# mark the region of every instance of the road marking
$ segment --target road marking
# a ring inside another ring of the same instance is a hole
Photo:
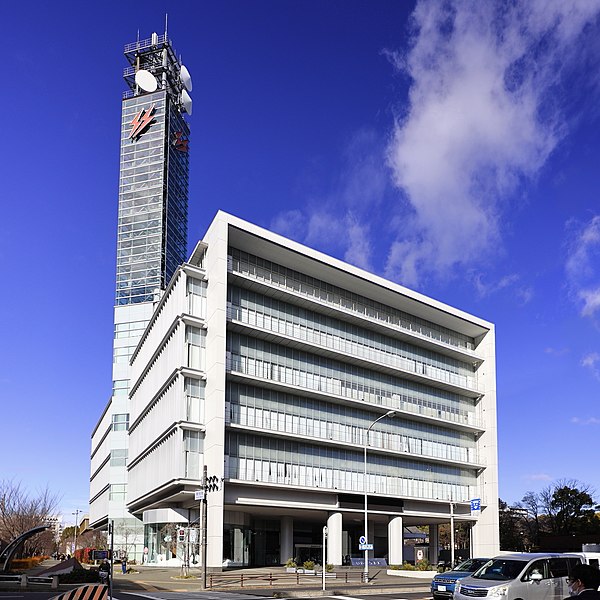
[[[250,594],[246,594],[242,592],[231,592],[225,591],[217,592],[209,590],[193,592],[190,593],[189,590],[185,590],[188,598],[198,598],[207,600],[216,599],[221,599],[226,596],[230,598],[241,598],[250,600],[250,599],[254,598],[258,600],[274,600],[274,597],[257,596]],[[166,598],[173,598],[177,596],[177,592],[167,591],[158,591],[153,595],[136,592],[127,591],[123,590],[123,593],[151,600],[163,600]],[[113,595],[113,600],[121,600]],[[338,599],[343,597],[336,596],[337,600]],[[354,598],[349,600],[360,600],[355,598]]]
[[[131,595],[147,598],[153,600],[158,600],[156,599],[160,597],[158,596],[153,596],[145,594],[134,592],[130,592],[128,591],[124,593]],[[116,598],[113,594],[113,600],[121,600],[117,598]]]
[[[328,596],[331,598],[335,598],[341,600],[360,600],[359,598],[348,596],[337,595],[335,596]]]

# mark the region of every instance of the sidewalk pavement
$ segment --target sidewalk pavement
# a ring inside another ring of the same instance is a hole
[[[370,568],[370,583],[363,583],[360,579],[361,571],[344,569],[336,573],[336,577],[326,577],[326,591],[322,590],[322,575],[299,575],[286,573],[284,567],[239,569],[222,573],[207,573],[207,592],[232,592],[281,597],[295,597],[366,594],[412,592],[423,592],[423,597],[430,597],[430,582],[426,580],[388,575],[386,569]],[[115,568],[113,583],[115,593],[122,591],[140,592],[144,591],[197,592],[202,591],[202,570],[197,568],[189,568],[189,578],[182,578],[179,568],[169,568],[138,566],[134,567],[138,573],[129,573],[124,575]]]
[[[287,573],[284,567],[237,569],[220,573],[207,573],[207,590],[202,590],[202,569],[190,567],[187,578],[182,577],[180,568],[151,567],[134,565],[129,567],[136,572],[122,574],[119,563],[114,567],[113,582],[113,589],[117,598],[120,591],[141,593],[148,592],[231,592],[270,597],[311,597],[341,595],[360,595],[390,593],[398,594],[414,592],[423,592],[423,598],[430,598],[430,581],[421,579],[388,575],[385,568],[371,567],[369,584],[361,582],[361,568],[342,568],[336,572],[336,577],[326,577],[326,590],[322,591],[322,576]],[[27,573],[32,576],[56,563],[56,561],[48,560]],[[78,587],[85,584],[61,584],[57,593]],[[9,585],[2,585],[3,590],[11,589]],[[42,590],[37,585],[31,589]]]

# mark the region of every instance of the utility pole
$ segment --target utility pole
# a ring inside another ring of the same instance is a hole
[[[202,589],[207,589],[207,500],[208,492],[217,491],[220,489],[219,477],[215,476],[208,477],[207,472],[207,466],[204,464],[202,478],[201,489],[197,495],[200,501],[201,515],[201,534],[202,556]]]
[[[322,590],[325,591],[326,587],[326,571],[327,561],[326,563],[327,554],[326,547],[327,549],[328,527],[324,526],[322,531],[323,535],[322,540]]]
[[[113,561],[114,539],[114,520],[110,520],[108,527],[108,531],[110,538],[110,568],[108,582],[108,594],[109,600],[112,600],[113,580],[113,567],[114,563]]]
[[[203,499],[201,501],[203,510],[202,511],[202,527],[201,525],[202,533],[202,589],[207,589],[207,479],[208,481],[207,472],[207,467],[205,463],[203,469],[202,484],[202,488],[204,491]]]
[[[455,529],[454,510],[454,503],[451,495],[450,498],[449,504],[450,508],[450,531],[451,569],[453,569],[455,565],[455,534],[454,527]]]
[[[74,556],[76,549],[77,542],[78,524],[78,516],[81,511],[77,508],[76,511],[72,513],[75,517],[74,537],[73,554]]]

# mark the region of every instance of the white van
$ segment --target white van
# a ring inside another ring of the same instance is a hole
[[[503,555],[492,559],[472,575],[457,582],[453,600],[471,600],[475,598],[502,598],[502,600],[561,600],[569,595],[567,580],[573,566],[584,562],[581,556],[574,554],[544,553],[516,553]]]
[[[596,568],[600,568],[600,552],[570,552],[569,555],[575,555],[581,557],[584,563],[595,567]]]

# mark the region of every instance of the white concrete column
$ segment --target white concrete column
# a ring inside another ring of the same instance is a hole
[[[389,520],[388,527],[388,563],[391,565],[401,565],[403,561],[403,519],[400,515]]]
[[[280,564],[285,564],[287,560],[294,557],[293,534],[293,517],[285,516],[280,519]]]
[[[436,524],[429,524],[429,562],[434,565],[437,565],[439,558],[439,526]]]
[[[342,513],[336,512],[329,515],[327,522],[328,531],[327,546],[327,563],[337,566],[342,566]]]

